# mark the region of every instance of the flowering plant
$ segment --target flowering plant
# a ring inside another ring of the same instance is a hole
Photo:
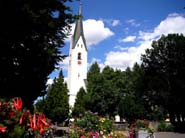
[[[106,118],[102,118],[97,115],[90,112],[86,112],[83,117],[77,119],[74,124],[73,128],[71,128],[70,138],[116,138],[114,137],[113,128],[113,122],[110,120]]]
[[[36,137],[40,137],[45,136],[48,134],[48,130],[50,130],[50,121],[46,118],[45,117],[43,113],[35,113],[32,115],[29,110],[23,110],[22,105],[23,105],[22,100],[21,98],[17,97],[16,97],[7,102],[3,100],[0,100],[0,137],[18,138],[23,137],[28,137],[28,138],[32,136]]]

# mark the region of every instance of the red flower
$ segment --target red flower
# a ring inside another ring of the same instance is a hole
[[[9,114],[11,116],[15,116],[16,115],[14,111],[10,111]]]
[[[44,132],[44,128],[42,127],[40,127],[39,133],[42,134]]]
[[[13,101],[13,107],[17,110],[21,110],[22,108],[22,99],[17,97],[18,98],[14,98]]]
[[[49,125],[46,121],[46,119],[43,113],[41,113],[38,115],[37,124],[38,128],[41,135],[44,131],[44,128],[47,127],[48,129]]]
[[[27,121],[28,118],[30,114],[30,112],[28,111],[24,111],[21,116],[19,122],[20,126],[21,125],[23,121]],[[28,123],[29,122],[27,122],[27,123]]]
[[[35,113],[32,118],[31,114],[30,117],[30,128],[31,126],[32,130],[37,130],[35,129],[39,130],[39,131],[41,135],[44,131],[44,128],[48,128],[49,126],[49,125],[46,121],[46,119],[43,113],[40,113],[37,117]]]
[[[23,115],[22,113],[20,120],[19,121],[20,126],[21,125],[23,121]]]
[[[36,114],[34,114],[32,119],[32,115],[30,115],[30,126],[32,129],[33,130],[37,129],[36,128]]]
[[[0,126],[0,133],[5,133],[6,131],[6,127]]]

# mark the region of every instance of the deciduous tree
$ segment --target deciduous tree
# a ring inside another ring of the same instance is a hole
[[[142,55],[142,60],[148,80],[148,84],[149,88],[148,93],[153,101],[155,102],[155,104],[163,106],[168,112],[170,115],[170,119],[173,124],[175,122],[175,118],[180,122],[185,122],[185,112],[183,108],[183,106],[185,103],[185,92],[184,94],[185,88],[185,37],[181,34],[169,34],[166,36],[163,35],[159,40],[153,42],[152,44],[152,48],[146,50],[146,54]]]

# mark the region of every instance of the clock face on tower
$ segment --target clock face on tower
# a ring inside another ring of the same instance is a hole
[[[78,65],[81,65],[81,61],[79,59],[78,61]]]

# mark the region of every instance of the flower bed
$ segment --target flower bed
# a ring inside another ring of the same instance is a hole
[[[50,125],[50,120],[45,117],[43,113],[35,113],[31,114],[29,110],[24,110],[22,107],[23,103],[21,98],[14,98],[9,101],[8,102],[1,99],[0,100],[0,137],[17,138],[25,137],[29,138],[30,137],[34,137],[38,138],[44,136],[42,137],[49,135]]]
[[[110,119],[106,118],[104,118],[97,116],[97,115],[90,112],[86,112],[84,116],[80,118],[77,118],[73,124],[70,129],[70,138],[127,138],[126,133],[115,131],[114,132],[113,123]]]

